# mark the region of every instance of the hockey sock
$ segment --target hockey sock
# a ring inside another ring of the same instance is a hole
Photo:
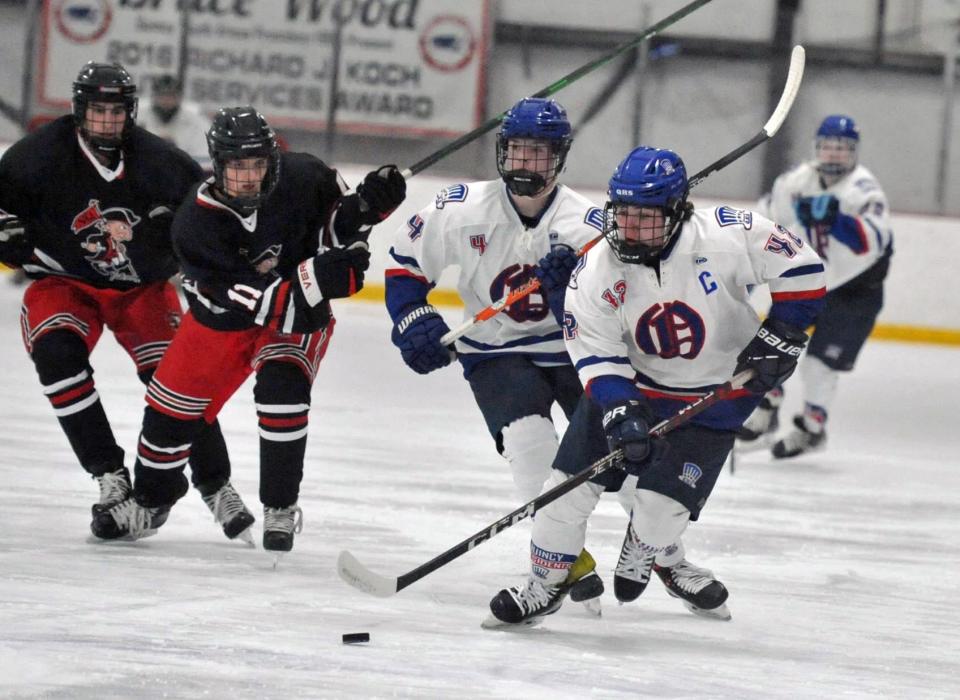
[[[282,362],[268,362],[263,365],[258,373],[254,390],[260,435],[260,500],[266,507],[285,508],[297,502],[303,474],[303,466],[308,430],[308,416],[310,405],[310,380],[296,365]]]

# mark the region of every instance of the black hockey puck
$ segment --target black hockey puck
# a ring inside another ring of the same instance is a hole
[[[342,642],[345,644],[350,644],[365,643],[370,641],[370,634],[366,632],[360,633],[347,633],[342,635]]]

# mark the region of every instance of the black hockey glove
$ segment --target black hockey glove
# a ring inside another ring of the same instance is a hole
[[[796,215],[799,222],[808,228],[818,224],[830,225],[835,221],[839,210],[839,202],[833,194],[826,194],[815,197],[800,197],[795,204]]]
[[[617,449],[623,449],[623,469],[629,473],[637,475],[661,456],[666,447],[662,440],[649,437],[650,424],[655,421],[655,417],[647,404],[639,400],[631,399],[609,406],[603,416],[603,425],[608,445],[611,452]]]
[[[575,252],[567,246],[559,245],[552,248],[550,252],[541,259],[533,271],[539,280],[551,311],[559,324],[563,325],[563,307],[566,288],[572,273],[579,261]]]
[[[363,181],[357,188],[357,194],[359,198],[362,224],[373,225],[385,219],[404,201],[406,194],[406,182],[399,169],[394,165],[384,165],[376,171],[372,171],[366,175]]]
[[[399,319],[391,334],[391,340],[400,349],[403,361],[418,374],[425,374],[448,365],[452,360],[452,354],[449,348],[441,344],[440,340],[450,329],[432,305],[426,304],[409,310]]]
[[[768,318],[763,322],[756,335],[738,356],[734,375],[748,369],[754,370],[754,377],[743,386],[753,393],[763,394],[778,387],[794,372],[800,355],[808,339],[804,332],[781,321]]]
[[[16,216],[0,215],[0,262],[12,267],[20,267],[32,258],[33,245],[28,240],[23,222]]]
[[[364,273],[369,267],[370,252],[365,241],[356,241],[346,248],[333,248],[300,263],[297,270],[298,281],[303,297],[310,306],[316,306],[323,299],[345,298],[353,295],[363,287]]]

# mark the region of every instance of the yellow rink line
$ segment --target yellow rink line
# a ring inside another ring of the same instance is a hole
[[[879,340],[919,343],[953,346],[960,346],[960,329],[929,328],[897,324],[877,324],[869,338]],[[439,306],[464,307],[457,291],[434,289],[429,296],[431,303]],[[383,284],[374,284],[366,283],[361,292],[351,298],[358,300],[383,304],[385,296],[385,288]],[[0,263],[0,271],[6,271],[5,267]]]

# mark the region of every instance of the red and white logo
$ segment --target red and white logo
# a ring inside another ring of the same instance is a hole
[[[54,14],[57,28],[63,36],[76,43],[91,43],[100,38],[110,26],[112,18],[112,9],[108,0],[57,0],[54,10]]]

